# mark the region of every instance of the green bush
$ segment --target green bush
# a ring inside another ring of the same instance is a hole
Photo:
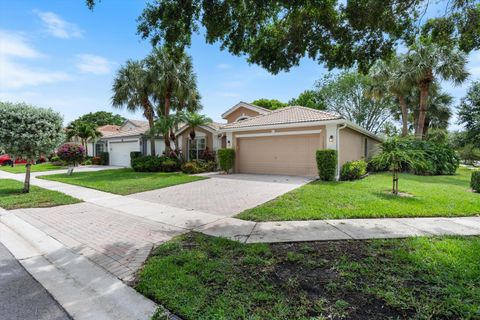
[[[162,162],[160,158],[155,156],[142,156],[132,160],[132,167],[134,171],[139,172],[157,172],[161,171],[162,167]]]
[[[176,161],[170,159],[166,159],[166,160],[161,161],[161,171],[164,172],[173,172],[178,170],[178,166]]]
[[[471,181],[471,188],[475,191],[479,193],[480,193],[480,171],[478,170],[472,172]]]
[[[342,167],[340,176],[342,181],[343,180],[356,180],[361,178],[366,175],[367,171],[367,163],[363,160],[357,160],[359,161],[354,161],[346,162]]]
[[[109,165],[109,152],[101,152],[98,156],[100,157],[101,161],[101,165]]]
[[[234,167],[235,155],[235,150],[233,149],[226,148],[222,149],[219,149],[218,152],[219,164],[221,169],[227,173]]]
[[[142,156],[142,153],[138,151],[133,151],[135,152],[130,152],[130,164],[132,165],[134,159],[138,158]]]
[[[320,180],[331,181],[335,180],[337,165],[338,158],[336,150],[330,149],[323,150],[316,150],[316,158],[318,171]]]

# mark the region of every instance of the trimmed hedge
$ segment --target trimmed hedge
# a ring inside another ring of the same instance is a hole
[[[480,193],[480,171],[476,170],[478,171],[473,171],[471,177],[471,188],[476,192]]]
[[[323,150],[316,150],[316,158],[318,171],[320,180],[331,181],[335,180],[336,174],[337,164],[338,158],[337,151],[332,149],[327,149]]]
[[[342,181],[343,180],[356,180],[361,178],[367,174],[367,163],[363,160],[357,160],[359,161],[354,161],[346,162],[342,167],[340,175]]]
[[[132,152],[130,152],[130,162],[131,166],[133,164],[133,160],[142,156],[142,152],[136,151]]]
[[[235,159],[235,150],[233,149],[225,148],[223,149],[219,149],[217,153],[218,153],[219,163],[221,169],[227,173],[233,168]]]
[[[131,164],[134,171],[139,172],[157,172],[161,171],[162,163],[161,159],[159,157],[153,156],[142,156],[131,160],[132,164]]]
[[[109,165],[109,152],[101,152],[99,155],[99,156],[101,160],[101,165]]]

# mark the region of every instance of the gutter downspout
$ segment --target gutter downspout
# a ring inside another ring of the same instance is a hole
[[[337,126],[337,130],[336,134],[337,138],[336,141],[337,159],[337,168],[336,179],[337,181],[340,180],[340,130],[344,129],[347,127],[347,123],[345,123],[341,126]]]

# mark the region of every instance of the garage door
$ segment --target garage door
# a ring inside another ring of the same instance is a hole
[[[314,176],[318,175],[315,157],[315,151],[324,147],[319,133],[314,134],[290,135],[257,137],[237,138],[237,151],[236,166],[237,172],[246,173],[257,173],[287,175]]]
[[[110,161],[110,165],[117,166],[121,166],[130,167],[130,152],[136,151],[140,151],[139,142],[136,140],[132,141],[116,142],[109,142]]]

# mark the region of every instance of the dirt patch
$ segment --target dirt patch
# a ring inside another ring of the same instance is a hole
[[[414,196],[413,194],[406,192],[401,192],[399,191],[397,195],[393,194],[391,190],[385,190],[385,193],[392,196],[396,196],[406,198],[413,198]]]
[[[305,295],[314,307],[309,312],[309,317],[315,317],[328,315],[333,319],[373,319],[408,318],[413,314],[409,311],[399,310],[391,307],[386,302],[360,290],[356,290],[355,285],[347,284],[345,279],[338,272],[336,266],[340,261],[356,262],[366,258],[370,255],[365,249],[367,241],[334,241],[330,242],[291,243],[283,244],[275,244],[269,245],[278,262],[270,275],[272,282],[277,284],[287,294],[300,296]],[[286,286],[293,278],[298,282],[298,286],[294,293]],[[323,301],[323,305],[317,307],[318,301]],[[295,253],[297,257],[291,257]]]

